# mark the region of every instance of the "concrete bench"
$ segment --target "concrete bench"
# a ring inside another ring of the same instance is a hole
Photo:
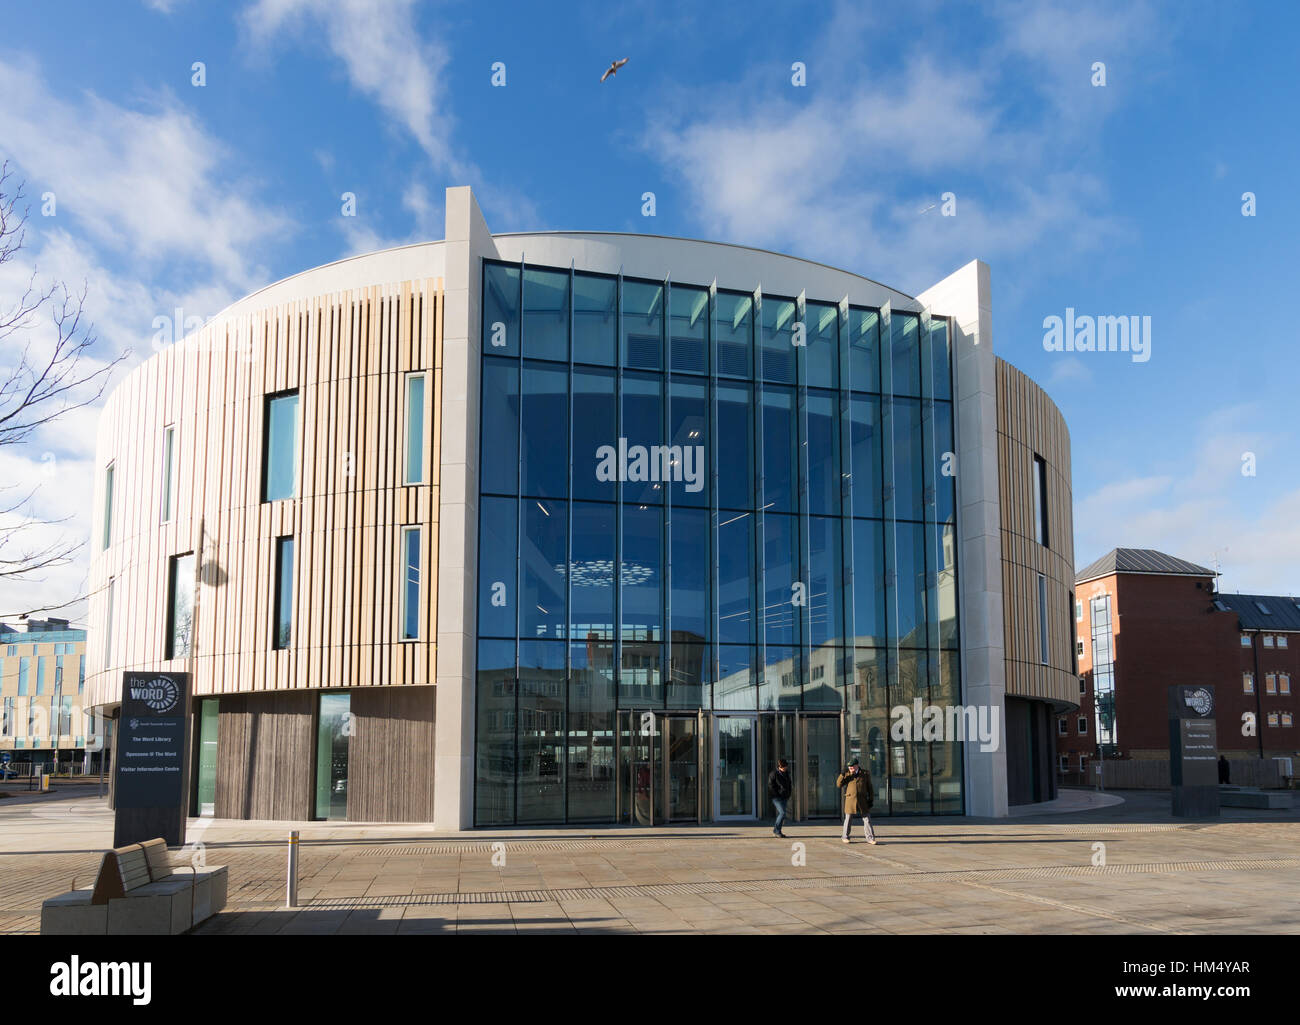
[[[214,866],[201,869],[172,865],[164,839],[158,839],[105,852],[93,889],[76,889],[42,902],[41,935],[174,935],[183,933],[226,906],[228,875],[226,866]]]
[[[1220,786],[1219,800],[1220,806],[1268,809],[1289,809],[1293,807],[1293,798],[1291,793],[1284,791],[1269,791],[1241,788],[1233,786]]]

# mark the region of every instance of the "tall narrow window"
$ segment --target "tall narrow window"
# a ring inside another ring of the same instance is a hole
[[[161,523],[167,523],[172,519],[175,453],[175,425],[170,425],[164,428],[163,451],[162,483]]]
[[[18,685],[18,696],[28,696],[29,690],[30,657],[20,657],[19,662]]]
[[[402,548],[403,562],[402,621],[401,639],[406,640],[417,640],[419,636],[421,550],[421,529],[417,527],[403,528],[403,543]]]
[[[294,391],[266,397],[264,424],[263,483],[263,502],[293,497],[295,493],[298,447],[298,393]]]
[[[115,463],[109,463],[105,471],[105,483],[104,496],[103,519],[102,549],[107,550],[111,543],[112,529],[113,498]]]
[[[110,578],[107,591],[106,627],[104,635],[104,665],[106,669],[112,668],[112,642],[114,626],[114,612],[115,578]]]
[[[1034,497],[1035,535],[1037,542],[1045,547],[1049,545],[1048,524],[1047,476],[1045,459],[1035,454],[1034,459],[1035,478],[1034,483]]]
[[[424,484],[425,417],[424,412],[425,374],[409,374],[407,378],[406,409],[405,484]]]
[[[1049,660],[1048,653],[1048,624],[1046,580],[1044,574],[1038,574],[1037,578],[1038,584],[1038,601],[1040,636],[1040,660],[1043,664],[1047,664]]]
[[[184,554],[170,558],[168,630],[165,657],[169,659],[186,657],[190,654],[192,639],[194,587],[194,553]]]
[[[37,661],[36,695],[41,695],[45,693],[46,671],[47,656],[38,656]]]
[[[291,536],[276,538],[276,575],[274,609],[275,615],[273,638],[273,648],[284,649],[290,647],[292,639],[294,590],[293,584],[294,564],[294,540]]]

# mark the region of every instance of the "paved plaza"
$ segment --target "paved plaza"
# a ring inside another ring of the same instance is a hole
[[[838,822],[788,823],[784,842],[763,825],[654,828],[546,828],[439,835],[420,825],[190,820],[188,841],[201,843],[208,863],[229,865],[229,906],[195,931],[202,933],[356,934],[551,933],[1150,933],[1292,933],[1300,931],[1300,813],[1225,808],[1219,820],[1187,822],[1171,818],[1165,793],[1132,792],[1109,796],[1068,790],[1056,806],[998,821],[970,819],[873,819],[881,844],[865,844],[859,823],[852,845],[841,844]],[[19,793],[0,801],[0,933],[37,933],[41,900],[76,885],[89,886],[112,835],[112,812],[90,786],[41,797]],[[285,909],[286,838],[291,827],[301,830],[300,909]]]

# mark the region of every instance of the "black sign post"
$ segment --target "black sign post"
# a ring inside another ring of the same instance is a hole
[[[1172,814],[1178,817],[1217,817],[1219,813],[1217,762],[1218,758],[1214,687],[1210,685],[1177,685],[1169,688],[1170,769]]]
[[[122,700],[116,740],[115,805],[114,847],[161,838],[171,847],[184,844],[187,810],[185,787],[188,740],[188,673],[127,672],[123,676]]]

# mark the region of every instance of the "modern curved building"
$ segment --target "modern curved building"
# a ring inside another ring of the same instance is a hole
[[[124,671],[190,671],[194,687],[192,811],[221,817],[432,822],[440,830],[538,823],[660,823],[757,819],[771,814],[763,781],[778,756],[792,761],[798,818],[837,817],[836,771],[859,756],[876,777],[878,815],[1005,814],[1008,806],[1054,797],[1054,714],[1076,708],[1069,436],[1059,412],[1038,386],[993,355],[988,267],[975,261],[916,298],[850,272],[742,246],[641,235],[571,232],[491,235],[468,189],[448,190],[446,239],[357,257],[303,272],[249,296],[135,369],[109,397],[100,420],[86,703],[116,713]]]

